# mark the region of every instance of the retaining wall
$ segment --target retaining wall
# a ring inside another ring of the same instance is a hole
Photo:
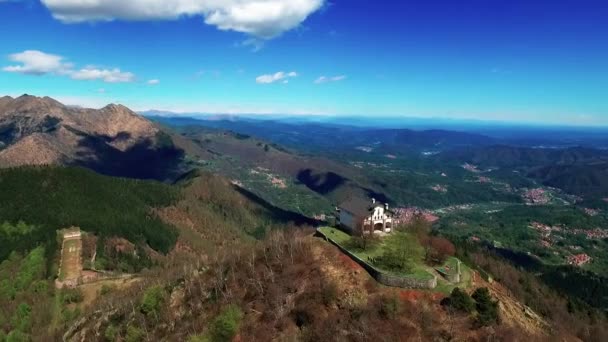
[[[412,277],[394,275],[380,270],[376,268],[339,244],[319,230],[317,228],[317,233],[336,246],[360,265],[377,281],[382,284],[388,286],[412,289],[434,289],[437,285],[437,277],[433,275],[431,279],[420,279]]]

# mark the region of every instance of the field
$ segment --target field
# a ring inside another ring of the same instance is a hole
[[[413,277],[417,279],[425,280],[437,275],[438,281],[438,286],[432,291],[449,294],[455,286],[467,288],[471,285],[471,270],[465,265],[461,263],[461,279],[460,283],[456,284],[451,283],[444,279],[434,268],[446,268],[446,266],[454,270],[458,261],[456,258],[451,257],[446,260],[445,264],[433,267],[426,265],[423,259],[418,255],[414,254],[416,258],[411,266],[407,271],[391,270],[387,270],[379,260],[386,252],[386,251],[396,238],[395,234],[406,234],[404,233],[395,233],[381,238],[381,241],[374,243],[372,247],[364,249],[353,245],[353,237],[338,229],[330,227],[323,227],[318,229],[324,234],[329,237],[341,246],[345,248],[363,260],[367,261],[379,270],[401,276]]]

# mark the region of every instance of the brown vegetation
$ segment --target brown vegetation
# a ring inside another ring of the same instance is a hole
[[[509,297],[515,298],[518,303],[522,303],[541,315],[551,326],[553,339],[558,340],[604,341],[608,340],[608,326],[606,318],[602,314],[579,303],[571,301],[548,287],[533,274],[522,270],[505,261],[486,252],[480,251],[468,255],[472,262],[491,274],[497,282],[488,285],[492,291],[499,299]],[[521,304],[503,311],[512,313],[511,317],[517,318],[531,315],[531,311]],[[576,307],[582,305],[582,310]],[[477,280],[483,282],[479,277]]]
[[[122,292],[110,293],[96,306],[102,310],[87,313],[87,321],[68,336],[70,340],[96,340],[112,327],[120,337],[128,334],[128,326],[135,326],[143,331],[145,340],[185,340],[191,336],[208,336],[215,333],[214,324],[227,307],[234,306],[243,313],[238,322],[237,339],[244,341],[271,340],[337,341],[366,341],[379,338],[388,341],[448,340],[452,339],[476,341],[491,335],[497,340],[529,340],[538,337],[526,335],[511,325],[494,328],[474,329],[468,317],[444,310],[439,304],[439,299],[422,290],[415,297],[403,295],[401,290],[378,286],[359,266],[342,257],[336,248],[312,236],[312,229],[272,231],[264,241],[243,244],[216,254],[206,263],[193,258],[185,259],[176,254],[169,257],[165,270],[151,271],[146,280]],[[150,293],[148,297],[141,297],[141,293]],[[138,309],[145,302],[145,311]]]

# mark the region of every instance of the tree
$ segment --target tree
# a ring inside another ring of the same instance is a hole
[[[429,235],[431,231],[432,226],[430,222],[425,219],[421,214],[416,214],[413,219],[409,224],[405,225],[405,229],[409,232],[416,236],[421,241]]]
[[[145,291],[144,296],[142,302],[140,306],[140,309],[145,315],[157,317],[161,306],[164,300],[164,289],[160,286],[154,286],[149,288]]]
[[[467,313],[472,313],[475,309],[475,303],[473,299],[464,291],[457,287],[453,289],[453,290],[450,296],[447,304],[451,307],[459,311]]]
[[[231,341],[236,334],[240,326],[241,321],[243,314],[241,310],[238,306],[234,305],[229,305],[214,321],[210,333],[212,341],[224,342],[225,341]]]
[[[400,232],[395,232],[387,241],[387,246],[383,255],[377,259],[376,264],[383,268],[390,270],[406,273],[410,273],[417,262],[422,259],[423,251],[418,241],[408,233]]]
[[[477,313],[476,322],[479,326],[486,326],[499,323],[499,310],[498,301],[493,300],[488,289],[484,287],[485,288],[479,288],[473,293],[472,298],[475,300]]]
[[[453,256],[456,252],[455,246],[448,240],[442,237],[431,236],[427,238],[424,242],[426,253],[426,258],[427,262],[434,264],[442,264],[446,261],[449,256]]]

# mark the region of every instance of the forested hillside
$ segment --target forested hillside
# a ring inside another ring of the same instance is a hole
[[[14,225],[23,222],[27,229],[8,229],[6,224],[0,231],[0,246],[12,246],[12,248],[0,248],[0,260],[4,260],[12,250],[24,252],[42,243],[47,244],[51,255],[55,250],[56,230],[78,225],[82,230],[104,237],[116,236],[125,238],[134,243],[146,244],[157,251],[166,253],[174,246],[177,234],[172,227],[150,214],[151,208],[169,205],[178,198],[178,192],[170,186],[160,183],[102,176],[86,169],[57,167],[19,167],[0,170],[0,222],[7,222]]]

